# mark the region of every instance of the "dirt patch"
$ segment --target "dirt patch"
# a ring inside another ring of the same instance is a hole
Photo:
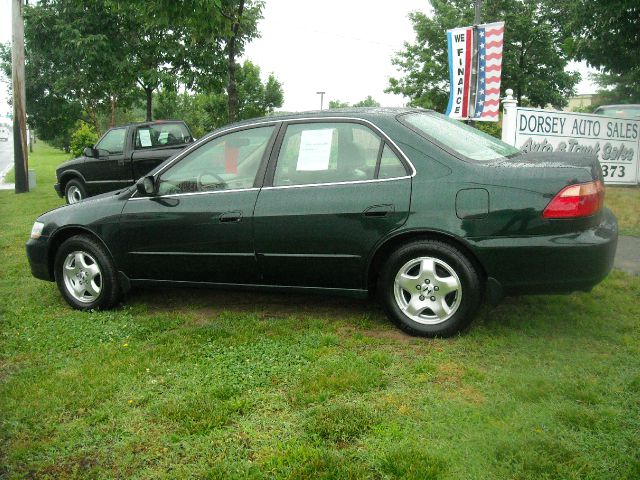
[[[399,329],[392,330],[363,330],[363,335],[374,338],[387,340],[391,340],[403,343],[415,343],[420,340],[415,337],[411,336]]]
[[[361,328],[359,329],[351,325],[346,325],[338,328],[337,331],[338,335],[343,336],[352,336],[356,334],[362,335],[366,337],[403,343],[407,344],[411,343],[415,343],[419,340],[415,337],[410,336],[399,329],[367,329]],[[381,313],[380,322],[388,322],[387,318]]]
[[[39,471],[30,471],[26,478],[38,478],[51,476],[61,478],[76,477],[80,474],[92,470],[98,466],[97,460],[91,457],[85,456],[79,456],[81,457],[71,458],[68,460],[46,466]]]
[[[433,380],[436,383],[442,385],[460,385],[464,371],[464,367],[453,362],[445,362],[437,365],[436,373]]]
[[[464,401],[476,405],[481,405],[485,403],[485,397],[480,391],[475,388],[471,386],[466,385],[455,389],[451,391],[449,397],[456,398],[460,398]]]

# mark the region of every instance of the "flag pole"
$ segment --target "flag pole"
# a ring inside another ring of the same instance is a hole
[[[470,98],[469,101],[469,120],[466,122],[473,127],[475,123],[472,119],[475,115],[475,108],[477,99],[478,59],[478,26],[481,22],[481,6],[482,0],[475,0],[475,10],[473,30],[473,37],[472,46],[473,50],[471,76],[471,85],[469,91]]]

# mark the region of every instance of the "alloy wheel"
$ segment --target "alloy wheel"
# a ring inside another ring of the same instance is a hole
[[[431,257],[419,257],[409,261],[400,268],[395,277],[394,284],[394,295],[396,303],[402,312],[413,321],[423,324],[433,325],[441,323],[452,317],[460,306],[462,297],[462,287],[460,279],[453,268],[447,263],[440,259]]]
[[[81,302],[86,303],[94,302],[98,297],[102,289],[102,273],[98,264],[94,258],[86,252],[80,251],[73,251],[67,255],[63,263],[63,275],[65,287],[70,295],[75,299]]]

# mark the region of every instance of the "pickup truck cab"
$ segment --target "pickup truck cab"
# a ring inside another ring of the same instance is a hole
[[[185,123],[180,121],[156,121],[154,122],[136,123],[109,129],[94,146],[85,148],[82,156],[68,161],[60,165],[56,171],[57,183],[53,186],[60,197],[64,197],[68,204],[76,203],[87,197],[128,187],[164,161],[179,152],[194,141],[190,131]]]

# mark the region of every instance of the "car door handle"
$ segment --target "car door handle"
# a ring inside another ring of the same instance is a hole
[[[242,212],[240,211],[229,211],[231,212],[226,212],[220,215],[218,220],[222,223],[229,223],[240,222],[242,217]]]
[[[394,213],[395,209],[393,204],[384,204],[382,205],[375,205],[371,206],[364,210],[363,215],[367,217],[383,217],[389,214]]]

